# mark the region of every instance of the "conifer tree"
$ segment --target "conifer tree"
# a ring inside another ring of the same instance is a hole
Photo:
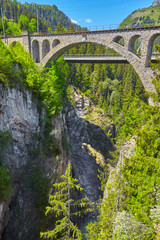
[[[87,213],[93,211],[93,203],[89,202],[87,197],[79,199],[76,202],[72,197],[72,192],[76,190],[79,191],[83,191],[82,187],[78,184],[78,180],[73,178],[71,173],[72,167],[70,161],[64,175],[62,175],[62,182],[53,184],[54,188],[58,189],[57,190],[55,194],[49,196],[49,204],[51,205],[46,208],[46,215],[51,212],[55,212],[57,218],[58,216],[59,218],[56,222],[54,229],[45,232],[41,232],[39,236],[51,239],[58,239],[58,238],[66,240],[71,239],[75,239],[79,240],[83,238],[81,232],[77,226],[72,220],[74,216],[81,216],[82,213]],[[72,209],[76,209],[75,211]]]

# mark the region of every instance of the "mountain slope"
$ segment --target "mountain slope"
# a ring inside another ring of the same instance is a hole
[[[38,6],[39,22],[40,31],[45,31],[49,28],[52,30],[56,28],[59,22],[66,28],[67,28],[72,25],[72,23],[70,19],[61,11],[54,5],[50,6],[51,5],[36,5],[35,3],[27,4],[29,3],[21,4],[22,3],[15,1],[17,0],[0,0],[0,5],[3,9],[4,13],[4,18],[6,18],[6,20],[11,22],[18,23],[21,14],[22,14],[28,17],[29,21],[32,19],[38,20],[37,19],[36,13],[37,15],[37,8]]]
[[[136,27],[152,25],[160,25],[160,6],[151,6],[151,7],[140,9],[137,10],[133,12],[126,18],[123,21],[120,25],[120,28]]]

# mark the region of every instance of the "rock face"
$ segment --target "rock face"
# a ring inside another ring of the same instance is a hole
[[[22,176],[22,173],[29,159],[29,152],[34,144],[36,145],[35,134],[38,134],[40,131],[40,123],[44,116],[44,111],[38,111],[37,106],[37,101],[33,98],[31,93],[25,90],[21,91],[16,88],[11,89],[6,87],[0,86],[0,130],[4,131],[9,130],[12,135],[12,141],[9,147],[7,154],[5,154],[3,161],[8,167],[11,173],[14,191],[15,193],[12,199],[11,205],[9,200],[7,200],[0,205],[0,240],[1,238],[1,234],[6,226],[7,226],[3,235],[2,239],[30,239],[36,239],[34,233],[33,225],[32,224],[29,231],[28,224],[29,226],[29,221],[33,220],[37,213],[33,203],[33,197],[28,189],[25,189]],[[33,238],[32,238],[31,233],[31,228],[33,231]],[[27,233],[30,232],[30,235]],[[28,235],[28,237],[24,235]]]
[[[1,240],[1,236],[3,232],[3,231],[6,226],[8,222],[9,216],[9,208],[10,200],[8,200],[4,201],[4,202],[0,204],[0,238]]]
[[[32,142],[33,138],[36,133],[40,132],[40,122],[43,117],[44,113],[40,113],[37,108],[37,101],[32,98],[32,93],[28,91],[22,92],[15,88],[11,89],[12,88],[5,88],[1,86],[0,89],[0,129],[6,131],[4,130],[9,130],[12,135],[12,142],[8,153],[5,159],[10,169],[12,169],[12,173],[19,169],[26,164],[27,159],[26,157],[28,153],[30,145]]]
[[[136,145],[136,141],[135,140],[136,136],[133,137],[121,147],[119,159],[117,164],[116,167],[110,167],[110,172],[106,185],[104,193],[104,198],[107,198],[109,194],[110,190],[111,192],[115,192],[115,190],[118,194],[119,185],[119,181],[121,178],[121,169],[123,168],[124,164],[125,157],[126,158],[132,158],[130,157],[134,156],[134,149]]]
[[[84,189],[82,195],[87,195],[91,201],[97,201],[102,194],[100,190],[100,183],[98,177],[98,169],[102,167],[97,163],[95,158],[86,146],[88,144],[96,151],[102,155],[107,160],[110,156],[109,151],[114,150],[111,141],[102,130],[101,128],[83,119],[81,115],[86,114],[86,106],[90,104],[88,100],[78,94],[74,107],[67,101],[59,116],[53,116],[52,123],[52,129],[51,133],[58,140],[60,151],[56,157],[36,157],[32,153],[34,149],[38,146],[39,142],[36,137],[38,135],[43,135],[44,129],[44,123],[45,111],[37,109],[37,101],[33,97],[31,93],[25,90],[21,91],[16,88],[12,89],[0,86],[0,130],[9,130],[12,135],[12,141],[7,152],[4,157],[4,160],[11,172],[14,190],[14,195],[11,200],[7,200],[0,205],[0,239],[5,240],[39,240],[40,216],[35,204],[37,200],[29,187],[30,179],[33,173],[34,167],[36,164],[40,165],[44,175],[48,177],[53,182],[54,180],[53,175],[57,172],[62,173],[65,169],[67,161],[70,160],[73,167],[73,175],[77,178]]]
[[[99,174],[98,171],[101,167],[100,165],[96,163],[96,158],[91,154],[89,150],[86,146],[88,143],[96,152],[101,154],[107,162],[107,159],[111,157],[108,151],[113,151],[114,149],[110,139],[106,135],[102,129],[98,126],[93,124],[86,120],[82,118],[82,114],[86,114],[86,106],[90,105],[89,101],[84,97],[78,94],[76,94],[74,107],[70,105],[70,106],[65,107],[66,128],[70,149],[69,158],[73,166],[74,175],[78,179],[80,183],[83,188],[83,195],[87,195],[90,200],[96,202],[102,194],[100,190],[100,182],[97,176]]]
[[[152,6],[160,6],[160,0],[155,0],[152,4]]]

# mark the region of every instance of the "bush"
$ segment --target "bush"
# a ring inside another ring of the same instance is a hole
[[[1,202],[12,195],[13,191],[11,182],[11,178],[9,172],[6,168],[6,167],[1,165],[0,168],[0,202]]]
[[[123,212],[119,212],[116,217],[114,223],[114,233],[113,240],[148,240],[153,239],[152,237],[153,233],[153,229],[149,226],[146,225],[136,220],[135,219],[133,216],[125,211],[121,211]]]

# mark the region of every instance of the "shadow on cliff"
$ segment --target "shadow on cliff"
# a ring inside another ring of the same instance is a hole
[[[102,196],[102,192],[100,188],[101,184],[98,177],[99,173],[98,169],[102,170],[102,167],[96,161],[96,157],[90,151],[87,146],[88,145],[103,156],[103,159],[105,159],[105,163],[107,163],[109,158],[112,162],[112,157],[110,153],[115,151],[114,145],[111,140],[106,134],[99,126],[95,125],[84,119],[79,115],[75,108],[71,104],[67,104],[67,108],[65,105],[65,119],[66,131],[65,136],[66,134],[70,147],[69,155],[69,159],[71,162],[73,167],[73,171],[74,177],[78,179],[80,183],[83,188],[83,196],[87,195],[90,200],[94,202],[98,201],[100,196]]]

